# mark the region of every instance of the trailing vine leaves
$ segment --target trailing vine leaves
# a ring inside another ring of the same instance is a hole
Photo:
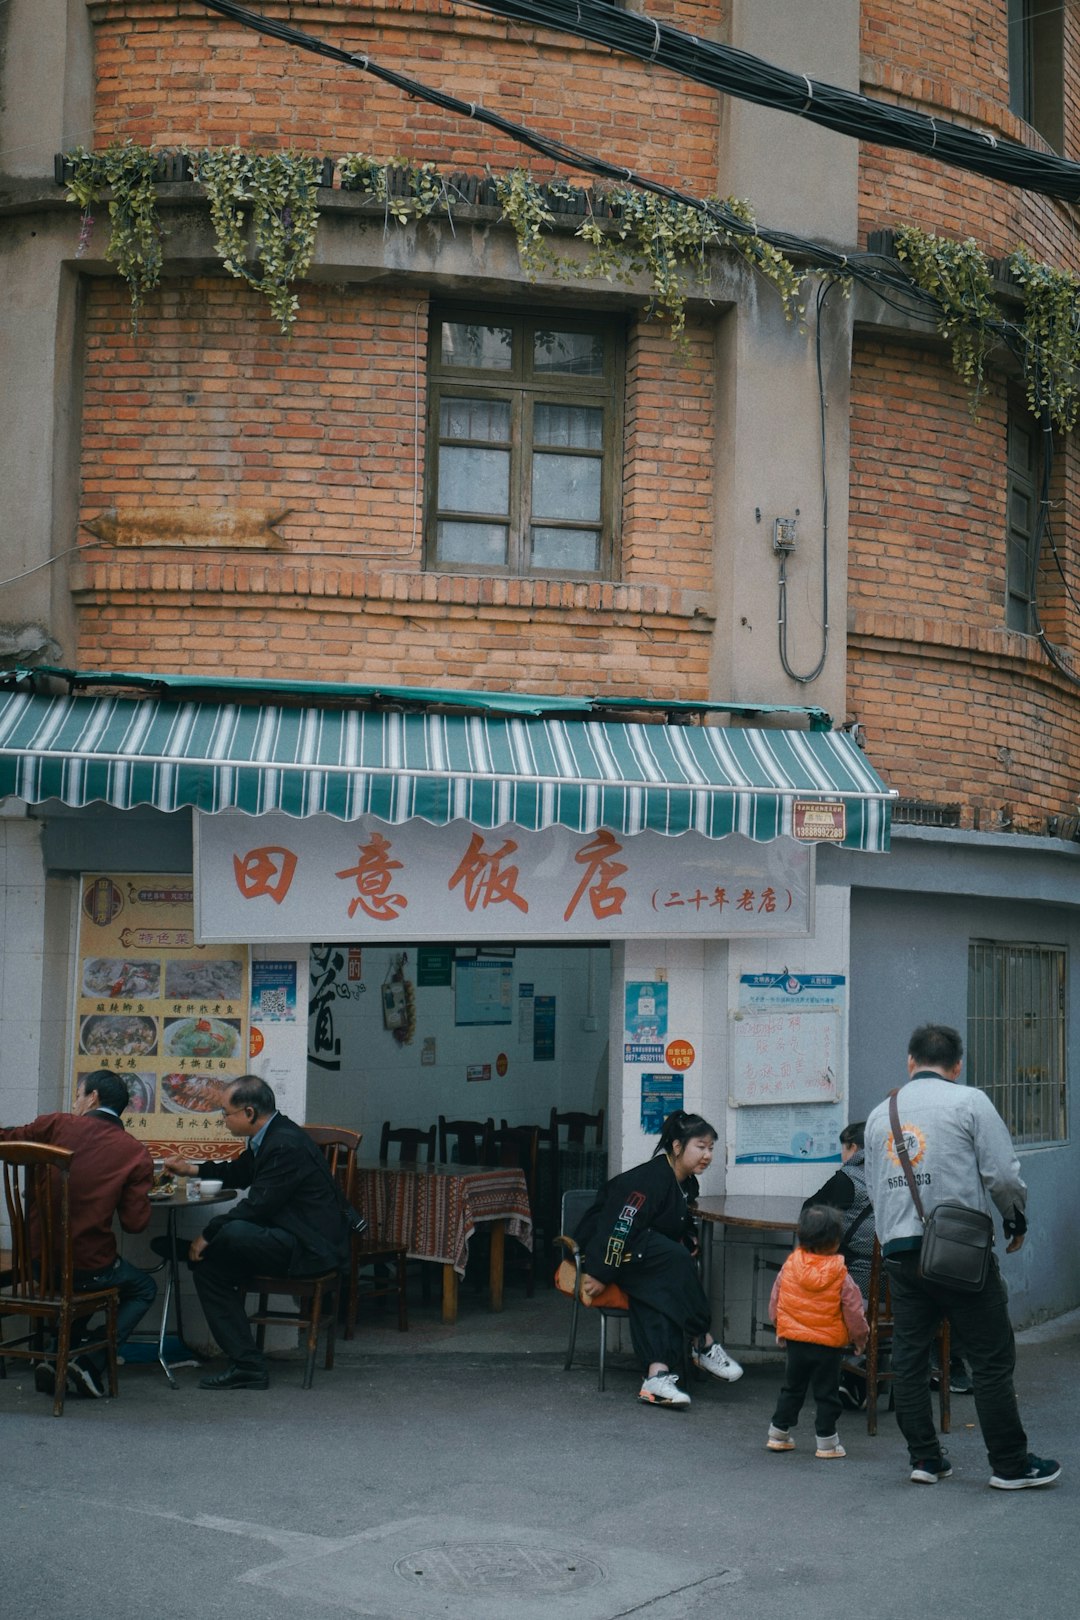
[[[128,284],[131,299],[133,332],[137,332],[139,312],[145,296],[159,284],[163,260],[162,243],[164,234],[158,212],[155,186],[160,160],[157,150],[136,145],[130,141],[117,143],[100,152],[90,152],[80,146],[68,154],[71,171],[68,186],[69,199],[78,203],[83,213],[83,239],[87,233],[91,210],[106,193],[109,197],[110,234],[105,253]]]
[[[316,158],[293,152],[249,153],[235,147],[190,153],[194,175],[207,192],[218,250],[225,268],[265,295],[284,335],[289,335],[300,304],[290,285],[305,278],[314,252],[319,214],[317,192],[320,165]],[[248,210],[250,214],[250,259],[248,237]]]
[[[939,306],[938,331],[950,344],[954,368],[968,386],[970,411],[974,419],[986,386],[986,363],[1001,331],[1000,313],[995,302],[989,261],[972,237],[959,241],[923,231],[914,226],[898,226],[894,237],[897,257],[906,264],[914,282],[932,295]]]
[[[1035,261],[1022,246],[1012,253],[1008,268],[1023,291],[1025,306],[1023,359],[1026,394],[1031,412],[1040,419],[1048,414],[1055,427],[1067,432],[1075,425],[1080,408],[1077,369],[1080,364],[1080,280],[1072,274]]]
[[[383,204],[388,215],[402,225],[443,212],[451,219],[450,199],[447,185],[432,162],[417,164],[402,158],[394,158],[384,165],[364,154],[354,153],[338,158],[336,166],[341,188],[348,191],[366,193]]]

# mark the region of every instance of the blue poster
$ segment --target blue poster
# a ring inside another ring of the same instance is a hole
[[[251,1021],[262,1024],[296,1021],[297,981],[297,969],[295,960],[287,961],[253,961],[251,965]]]
[[[533,1061],[546,1061],[555,1059],[556,1003],[556,997],[552,995],[536,995],[534,1000],[533,1045]]]
[[[684,1106],[683,1074],[670,1072],[644,1072],[641,1077],[641,1128],[646,1135],[660,1135],[665,1117],[670,1113]]]
[[[625,986],[625,1035],[629,1041],[637,1044],[662,1042],[668,1031],[668,986],[666,982],[645,981],[641,982],[627,982]]]

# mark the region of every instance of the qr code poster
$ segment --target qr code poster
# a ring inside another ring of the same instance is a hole
[[[297,969],[295,961],[268,961],[251,963],[251,1021],[258,1024],[287,1023],[296,1022],[297,986]]]

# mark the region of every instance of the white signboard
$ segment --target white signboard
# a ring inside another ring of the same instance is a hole
[[[326,816],[298,819],[283,815],[195,814],[196,933],[199,941],[440,940],[489,942],[579,938],[801,936],[811,931],[812,851],[787,837],[760,844],[736,834],[716,841],[691,832],[673,838],[650,832],[629,836],[602,829],[586,835],[559,826],[536,832],[510,825],[487,831],[461,821],[440,828],[418,819],[395,826],[367,816],[349,824]]]

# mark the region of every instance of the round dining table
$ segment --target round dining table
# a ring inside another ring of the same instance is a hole
[[[158,1360],[172,1388],[179,1388],[172,1368],[185,1362],[170,1362],[166,1354],[166,1339],[171,1308],[175,1317],[175,1335],[185,1347],[180,1284],[180,1258],[186,1248],[178,1236],[178,1216],[182,1210],[201,1208],[233,1201],[237,1196],[236,1190],[223,1190],[195,1197],[190,1197],[182,1182],[174,1193],[150,1194],[151,1208],[166,1210],[166,1232],[167,1254],[155,1271],[165,1270],[166,1284],[158,1336]]]

